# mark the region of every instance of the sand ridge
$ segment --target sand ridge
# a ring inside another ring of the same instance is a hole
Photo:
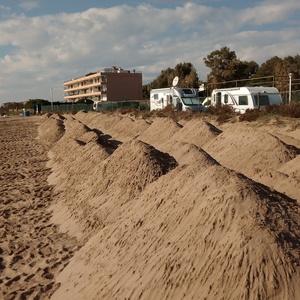
[[[269,297],[288,299],[298,297],[299,271],[299,205],[295,200],[250,178],[256,176],[263,183],[271,179],[273,183],[283,179],[278,169],[299,156],[298,147],[289,145],[270,132],[238,123],[225,130],[214,125],[208,121],[191,120],[183,125],[166,118],[158,118],[146,123],[143,131],[135,127],[134,120],[124,121],[129,116],[118,116],[120,124],[133,124],[127,129],[133,139],[128,143],[129,134],[123,138],[115,122],[117,116],[101,115],[97,116],[97,121],[89,121],[89,114],[80,113],[74,117],[113,139],[117,136],[120,143],[115,151],[97,167],[100,183],[90,183],[90,192],[74,191],[81,204],[90,205],[94,220],[102,220],[99,224],[94,223],[93,230],[86,230],[83,234],[89,237],[85,245],[75,256],[58,278],[62,285],[51,298],[56,299],[63,297],[71,299],[80,295],[93,299],[118,299],[122,298],[145,299],[262,299]],[[141,145],[153,145],[161,155],[168,152],[179,165],[152,181],[148,181],[138,193],[130,194],[132,185],[138,187],[157,167],[137,158],[149,155]],[[281,186],[282,190],[288,191],[288,184],[297,179],[285,173],[285,179]],[[78,210],[78,205],[74,201],[68,205],[68,211]],[[89,279],[91,285],[85,286],[81,282]],[[293,187],[294,195],[299,192]],[[266,172],[272,168],[273,174]],[[102,285],[97,287],[99,279]],[[131,182],[125,179],[132,178]]]

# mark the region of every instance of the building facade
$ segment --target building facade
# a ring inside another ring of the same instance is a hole
[[[64,82],[64,99],[68,102],[76,102],[80,100],[84,100],[89,99],[95,102],[110,101],[121,101],[142,100],[142,73],[133,71],[125,70],[114,66],[110,68],[105,68],[97,72],[88,74],[82,77],[69,80]]]

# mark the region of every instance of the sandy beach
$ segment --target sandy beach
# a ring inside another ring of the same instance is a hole
[[[300,120],[277,118],[254,122],[229,122],[221,125],[208,118],[175,121],[169,118],[143,119],[133,115],[109,114],[94,112],[80,112],[74,114],[0,118],[1,159],[0,224],[0,299],[50,299],[54,300],[111,299],[179,299],[275,299],[300,300]]]
[[[0,173],[1,182],[0,193],[0,299],[49,299],[51,294],[60,285],[55,282],[55,277],[65,266],[78,248],[78,242],[74,239],[59,231],[56,225],[49,221],[52,214],[48,211],[53,199],[53,186],[48,184],[47,179],[50,174],[50,169],[46,167],[47,157],[47,149],[37,141],[38,127],[42,117],[33,117],[27,118],[16,116],[18,117],[0,118],[0,158],[1,162]]]

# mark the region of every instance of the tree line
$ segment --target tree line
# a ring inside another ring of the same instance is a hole
[[[205,66],[211,70],[208,74],[205,83],[207,93],[210,93],[213,88],[221,88],[237,86],[252,86],[257,85],[270,86],[274,86],[282,93],[288,93],[291,75],[292,80],[292,89],[295,96],[300,93],[300,55],[293,56],[289,56],[282,58],[275,56],[269,59],[259,66],[255,61],[243,61],[238,58],[235,52],[228,47],[224,47],[218,50],[213,51],[203,58]],[[151,89],[158,88],[170,87],[175,76],[179,77],[178,87],[191,87],[198,88],[200,80],[194,67],[190,62],[184,62],[176,65],[174,69],[170,68],[161,71],[158,77],[148,84],[143,86],[143,94],[145,99],[149,99],[149,94]]]

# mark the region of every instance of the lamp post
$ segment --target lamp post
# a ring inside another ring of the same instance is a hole
[[[289,103],[291,103],[291,87],[292,73],[287,74],[289,75]]]

